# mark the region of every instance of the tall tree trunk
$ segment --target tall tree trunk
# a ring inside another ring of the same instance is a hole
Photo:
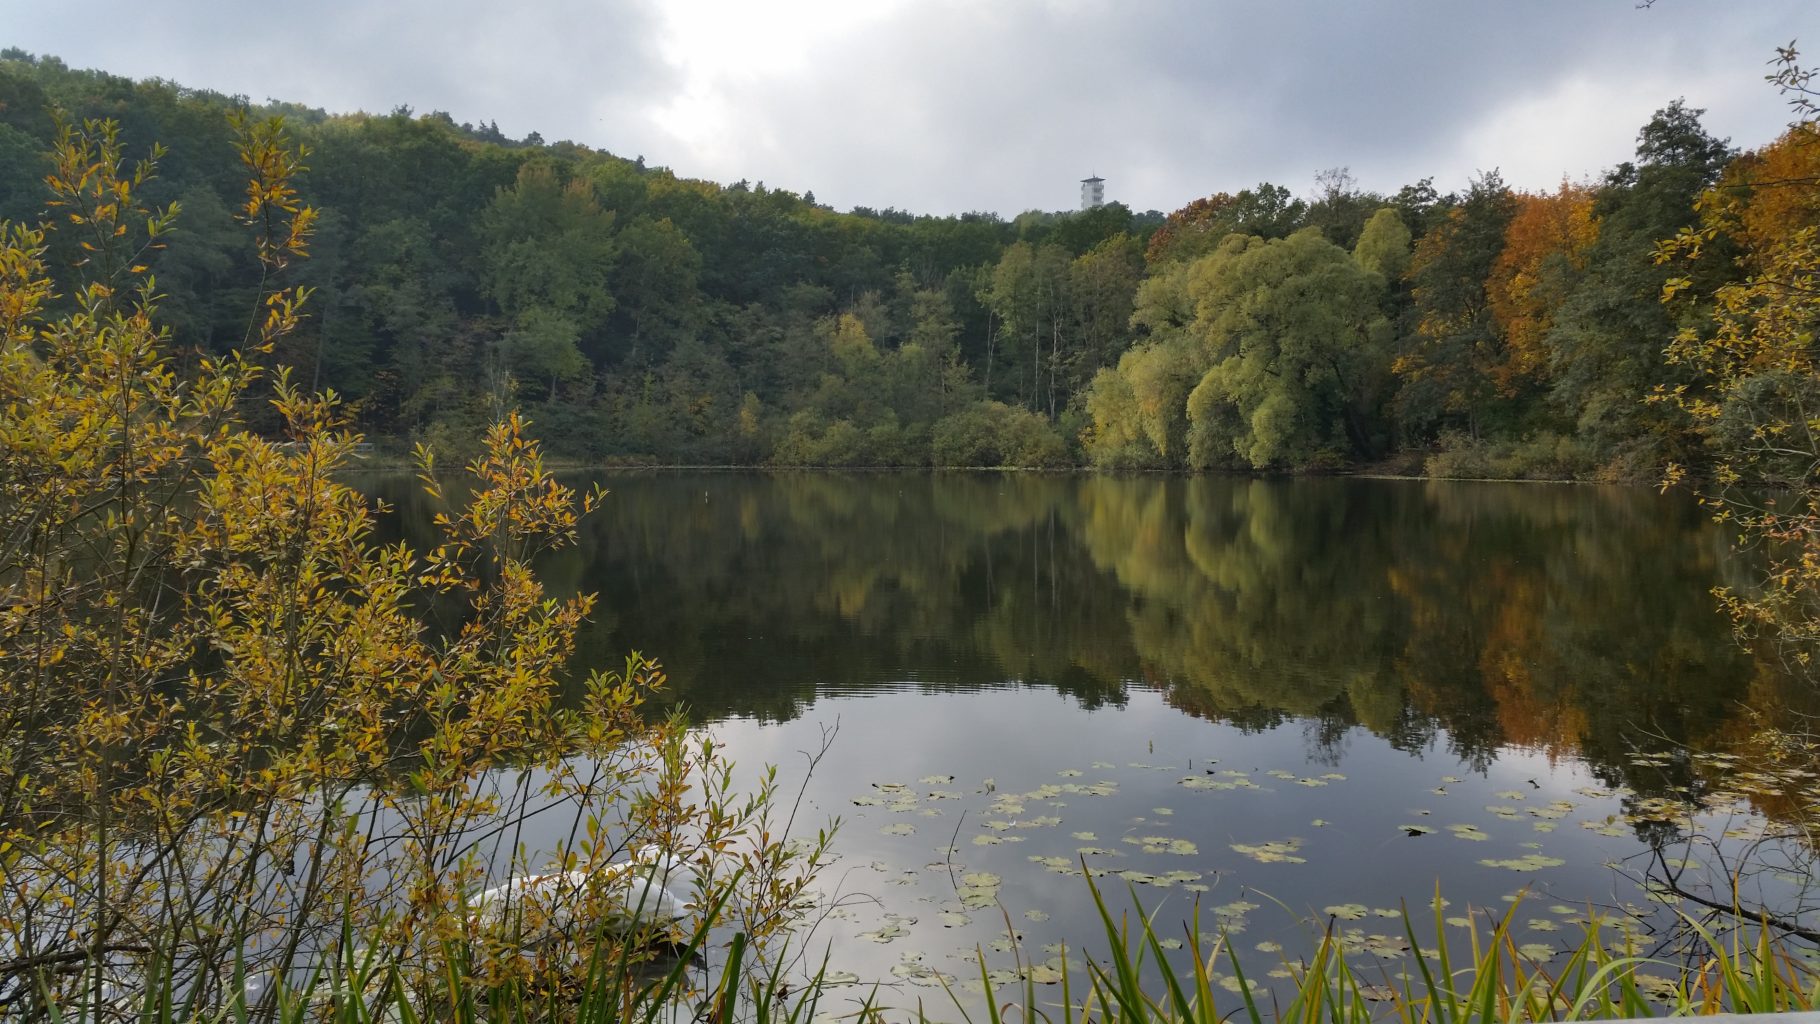
[[[991,382],[993,363],[995,335],[994,314],[988,309],[988,328],[986,365],[984,379],[984,389],[987,400],[991,398]]]

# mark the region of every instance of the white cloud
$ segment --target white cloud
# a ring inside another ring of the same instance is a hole
[[[1811,0],[1770,0],[1721,8],[1688,0],[1638,11],[1629,0],[1534,0],[1518,5],[1216,0],[917,0],[532,0],[508,6],[485,0],[316,0],[268,17],[230,0],[145,4],[92,0],[79,20],[40,0],[0,0],[8,43],[124,74],[341,109],[446,109],[459,120],[496,119],[507,134],[568,138],[714,180],[756,179],[836,203],[940,212],[1072,207],[1078,179],[1093,171],[1107,178],[1110,198],[1167,211],[1198,196],[1272,179],[1305,193],[1317,169],[1348,164],[1364,186],[1387,190],[1431,174],[1443,190],[1462,188],[1473,171],[1499,166],[1511,183],[1534,188],[1599,172],[1629,155],[1637,129],[1654,109],[1679,96],[1709,110],[1708,128],[1748,146],[1771,139],[1786,114],[1761,77],[1773,47],[1818,25]]]

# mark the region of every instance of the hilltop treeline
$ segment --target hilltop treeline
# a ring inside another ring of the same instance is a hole
[[[711,184],[569,142],[518,139],[441,114],[343,115],[268,103],[309,151],[303,197],[321,212],[310,260],[292,271],[313,290],[311,317],[279,354],[304,383],[336,390],[368,433],[467,452],[499,409],[523,407],[557,454],[597,461],[830,465],[993,465],[1300,470],[1391,464],[1443,475],[1645,476],[1696,453],[1701,439],[1673,404],[1644,401],[1655,387],[1687,384],[1661,357],[1669,338],[1704,311],[1661,304],[1662,284],[1681,269],[1656,263],[1657,242],[1696,220],[1695,200],[1716,182],[1744,186],[1758,167],[1820,162],[1787,140],[1745,157],[1703,129],[1698,111],[1672,102],[1640,129],[1635,158],[1589,182],[1531,195],[1485,172],[1462,194],[1439,193],[1427,179],[1387,196],[1362,190],[1342,171],[1324,172],[1305,198],[1275,183],[1209,196],[1165,216],[1111,204],[1091,212],[933,217],[861,208],[845,213],[765,183]],[[235,215],[245,185],[226,115],[245,99],[87,71],[13,50],[0,53],[0,218],[43,217],[42,177],[57,118],[115,118],[131,151],[167,147],[149,196],[182,206],[177,229],[153,266],[169,328],[194,355],[238,345],[259,266]],[[1706,258],[1693,293],[1709,294],[1740,261]]]

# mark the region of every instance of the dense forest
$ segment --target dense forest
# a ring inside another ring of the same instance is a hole
[[[1698,110],[1674,101],[1641,126],[1634,160],[1548,193],[1523,193],[1486,171],[1462,194],[1441,193],[1426,178],[1388,196],[1361,190],[1343,169],[1320,173],[1307,197],[1273,183],[1199,199],[1172,213],[1136,213],[1117,203],[1083,212],[936,217],[861,208],[843,214],[786,188],[703,182],[573,143],[513,138],[440,112],[337,115],[275,102],[249,107],[257,115],[281,114],[308,157],[301,190],[320,215],[309,259],[290,271],[311,290],[310,319],[278,353],[302,383],[335,390],[371,437],[467,454],[499,409],[522,407],[556,455],[594,462],[875,466],[1059,466],[1263,470],[1388,469],[1444,475],[1652,479],[1668,461],[1696,461],[1704,438],[1680,403],[1647,398],[1694,382],[1662,355],[1677,330],[1707,323],[1708,310],[1662,303],[1664,284],[1690,270],[1657,258],[1658,243],[1698,220],[1697,199],[1715,184],[1740,191],[1765,237],[1806,225],[1815,210],[1748,194],[1756,176],[1800,177],[1820,172],[1820,149],[1790,136],[1747,154],[1705,131]],[[236,215],[246,185],[228,118],[246,99],[70,68],[54,58],[0,51],[0,218],[31,221],[45,215],[41,180],[60,119],[114,118],[131,153],[166,147],[146,196],[180,207],[176,228],[152,266],[168,328],[193,357],[238,346],[261,269]],[[1751,237],[1713,237],[1686,293],[1704,295],[1747,272]]]

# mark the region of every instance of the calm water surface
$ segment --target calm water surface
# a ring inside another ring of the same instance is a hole
[[[1407,960],[1394,910],[1406,899],[1424,920],[1438,881],[1456,934],[1473,907],[1501,914],[1520,889],[1519,939],[1541,958],[1592,908],[1643,915],[1643,942],[1667,924],[1640,885],[1653,841],[1702,870],[1760,823],[1748,805],[1706,816],[1718,846],[1690,856],[1682,829],[1651,819],[1649,797],[1679,798],[1712,785],[1684,762],[1638,763],[1637,756],[1680,744],[1731,750],[1756,728],[1740,707],[1801,708],[1801,689],[1733,643],[1708,592],[1735,571],[1726,539],[1681,498],[1642,489],[1356,480],[1271,481],[974,474],[608,474],[606,510],[585,525],[581,544],[542,567],[554,591],[598,591],[602,604],[580,647],[582,664],[612,664],[635,648],[663,661],[678,699],[748,767],[777,763],[788,786],[806,786],[800,829],[840,817],[839,859],[824,879],[829,908],[810,937],[838,971],[899,987],[893,1001],[945,1004],[934,971],[978,988],[975,947],[1002,973],[1016,967],[1005,943],[1007,916],[1028,959],[1052,968],[1101,942],[1082,862],[1119,907],[1133,890],[1169,936],[1181,937],[1198,901],[1202,933],[1230,932],[1259,977],[1308,948],[1311,922],[1353,931],[1353,948],[1393,976]],[[406,480],[379,486],[407,535],[421,529],[429,511]],[[1793,899],[1767,874],[1760,895],[1781,907]],[[812,774],[805,765],[834,736]]]

